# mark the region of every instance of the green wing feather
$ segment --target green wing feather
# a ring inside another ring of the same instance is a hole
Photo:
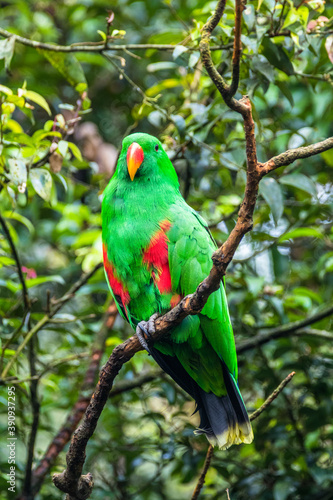
[[[222,283],[220,288],[210,296],[200,315],[187,317],[183,322],[174,329],[171,335],[172,344],[165,342],[156,344],[157,348],[166,354],[176,355],[179,360],[186,370],[200,386],[205,391],[212,392],[218,396],[226,394],[226,390],[223,382],[221,359],[225,362],[231,374],[237,379],[237,360],[234,340],[224,287]],[[203,219],[199,216],[181,199],[171,210],[170,218],[172,226],[168,233],[169,264],[173,291],[184,296],[194,292],[198,285],[210,272],[212,265],[211,257],[216,246]]]

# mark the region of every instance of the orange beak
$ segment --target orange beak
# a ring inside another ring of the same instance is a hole
[[[138,169],[142,163],[144,159],[144,154],[143,150],[139,144],[135,142],[133,142],[128,149],[127,154],[127,166],[130,178],[131,178],[132,182],[134,178]]]

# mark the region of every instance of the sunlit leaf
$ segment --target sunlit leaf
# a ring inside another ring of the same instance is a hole
[[[36,192],[40,197],[47,201],[50,201],[52,185],[52,178],[50,173],[48,170],[40,168],[35,168],[30,171],[29,177]]]
[[[72,152],[75,158],[76,158],[80,161],[83,161],[80,149],[77,146],[77,145],[71,142],[68,142],[68,146],[69,148]]]
[[[12,36],[3,40],[0,40],[0,59],[4,59],[5,63],[5,69],[9,71],[11,61],[13,56],[15,46],[15,42],[16,38],[15,35]],[[4,90],[7,87],[3,87]]]
[[[3,93],[7,95],[12,95],[13,93],[11,89],[5,86],[0,84],[0,93]]]
[[[24,96],[24,97],[29,99],[40,106],[50,115],[51,115],[51,111],[47,102],[44,97],[34,91],[23,89],[19,89],[20,95]]]
[[[52,276],[39,276],[36,278],[32,278],[28,280],[27,281],[27,287],[30,288],[49,282],[55,282],[64,285],[65,283],[64,279],[60,276],[58,275],[54,275]]]
[[[27,170],[26,165],[24,161],[20,159],[9,158],[8,161],[11,179],[18,187],[20,191],[20,192],[24,192],[26,187],[27,179]]]
[[[284,234],[280,237],[278,241],[281,242],[290,239],[298,238],[302,237],[317,238],[323,239],[323,235],[318,229],[311,227],[305,227],[303,228],[297,228]]]
[[[163,90],[173,88],[181,85],[181,81],[177,79],[166,79],[153,86],[146,90],[146,94],[150,97],[155,96],[161,92]]]
[[[21,214],[17,212],[13,211],[5,211],[2,215],[6,218],[15,220],[21,223],[28,229],[30,233],[34,233],[35,229],[33,225],[29,219]]]

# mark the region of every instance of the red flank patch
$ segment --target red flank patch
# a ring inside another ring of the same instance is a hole
[[[115,275],[115,271],[113,266],[108,259],[106,246],[103,243],[103,255],[104,265],[107,275],[110,287],[115,295],[120,297],[123,306],[126,312],[126,305],[130,302],[130,297],[128,292],[125,287],[121,282]]]
[[[171,223],[166,220],[159,224],[161,229],[154,234],[147,249],[143,252],[143,262],[147,264],[148,269],[153,269],[152,274],[153,279],[161,294],[162,293],[169,293],[172,291],[171,286],[171,278],[168,259],[168,239],[166,232],[171,228]]]

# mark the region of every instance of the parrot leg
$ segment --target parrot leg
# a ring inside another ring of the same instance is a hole
[[[156,313],[147,321],[142,321],[137,325],[136,330],[136,334],[143,348],[147,351],[150,356],[151,352],[150,348],[152,347],[153,343],[152,335],[155,333],[155,321],[159,315]]]

